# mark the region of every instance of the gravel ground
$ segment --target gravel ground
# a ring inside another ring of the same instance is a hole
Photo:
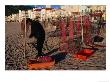
[[[8,70],[28,70],[27,63],[27,59],[32,58],[34,58],[37,54],[37,50],[33,47],[31,43],[34,43],[34,39],[35,38],[31,39],[26,38],[27,42],[26,47],[26,54],[24,59],[24,53],[23,38],[20,32],[20,24],[18,23],[6,23],[5,26],[6,24],[5,46],[5,69]],[[38,69],[41,70],[105,70],[106,68],[106,50],[105,48],[101,48],[97,51],[85,61],[80,59],[75,58],[74,59],[73,54],[70,53],[66,54],[61,53],[57,51],[51,54],[51,55],[56,56],[56,55],[60,56],[64,56],[64,58],[56,63],[55,64],[53,67],[44,69]],[[59,42],[60,41],[59,37],[48,37],[47,44],[48,45],[45,45],[46,43],[44,44],[44,48],[43,49],[46,54],[46,51],[52,51],[54,49],[58,48]]]

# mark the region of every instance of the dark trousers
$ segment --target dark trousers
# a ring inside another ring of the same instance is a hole
[[[37,38],[37,48],[36,49],[38,50],[38,54],[39,56],[43,55],[43,54],[42,50],[45,39],[44,37],[41,37]]]

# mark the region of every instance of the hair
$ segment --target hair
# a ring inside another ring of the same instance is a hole
[[[32,19],[28,18],[26,19],[26,23],[32,22]]]

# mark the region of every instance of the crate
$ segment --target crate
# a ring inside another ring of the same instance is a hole
[[[42,68],[49,68],[52,67],[55,64],[55,60],[51,56],[45,56],[45,57],[48,57],[52,59],[50,61],[46,61],[46,62],[40,62],[38,61],[38,58],[30,59],[30,60],[28,60],[28,67],[31,71],[32,69],[42,69]],[[43,56],[44,57],[44,56]],[[40,57],[39,58],[40,58]]]
[[[82,50],[77,53],[73,55],[75,57],[83,60],[87,60],[89,56],[91,56],[94,52],[94,50],[90,49],[84,49]]]

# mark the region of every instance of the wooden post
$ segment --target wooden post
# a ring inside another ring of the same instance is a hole
[[[84,46],[84,42],[83,31],[83,19],[82,21],[83,17],[83,11],[81,11],[81,28],[82,32],[81,30],[82,39],[82,43]]]
[[[25,59],[26,51],[26,11],[25,13],[25,22],[24,20],[25,24],[25,28],[24,39],[24,57]]]

